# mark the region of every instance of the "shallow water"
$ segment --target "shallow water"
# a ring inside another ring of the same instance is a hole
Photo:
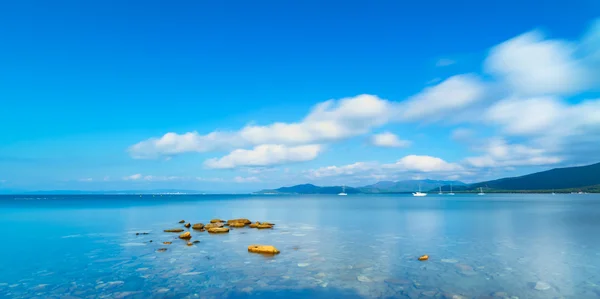
[[[600,291],[600,196],[592,194],[570,195],[526,195],[446,196],[430,195],[423,199],[404,195],[386,196],[349,195],[345,197],[331,196],[150,196],[0,196],[0,233],[3,243],[0,249],[0,297],[5,298],[317,298],[450,298],[476,298],[482,296],[495,296],[499,298],[599,298]],[[273,230],[233,229],[229,234],[215,235],[191,230],[193,239],[201,242],[189,247],[173,233],[164,233],[163,229],[182,227],[178,220],[207,223],[212,218],[246,218],[277,223]],[[281,254],[271,257],[246,252],[249,244],[271,244],[281,250]],[[422,263],[416,259],[426,253],[431,259]],[[172,245],[163,245],[162,241],[172,241]],[[156,252],[160,248],[168,248],[167,252]],[[146,231],[149,235],[135,235]]]

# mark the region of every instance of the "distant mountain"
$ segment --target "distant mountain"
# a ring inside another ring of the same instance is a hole
[[[268,189],[255,192],[257,194],[337,194],[343,191],[343,186],[335,186],[323,187],[317,186],[310,184],[304,184],[288,187],[283,187],[276,189]],[[347,187],[346,186],[345,191],[348,194],[352,194],[361,193],[361,191],[355,188]]]
[[[390,193],[413,192],[418,191],[420,186],[422,191],[428,191],[433,189],[437,189],[442,186],[450,185],[455,186],[465,186],[466,184],[462,182],[458,181],[432,180],[426,179],[424,180],[406,180],[394,182],[390,181],[385,181],[379,182],[375,184],[366,186],[359,188],[361,192],[366,193]],[[449,190],[449,186],[448,188],[443,188],[448,190]]]
[[[484,190],[491,191],[549,191],[553,190],[560,191],[578,191],[597,192],[600,188],[600,163],[590,165],[574,167],[558,168],[517,177],[511,177],[471,184],[462,188],[456,188],[455,191],[477,191],[480,187]]]
[[[369,194],[376,193],[392,193],[411,192],[418,191],[420,184],[423,191],[433,188],[437,188],[446,184],[452,184],[458,186],[462,186],[466,184],[459,181],[418,180],[407,180],[397,182],[387,181],[377,182],[379,183],[358,188],[346,187],[345,192],[349,194],[365,193]],[[343,191],[341,186],[325,186],[327,187],[316,186],[312,184],[303,184],[289,187],[283,187],[276,189],[269,189],[256,192],[258,194],[337,194]]]

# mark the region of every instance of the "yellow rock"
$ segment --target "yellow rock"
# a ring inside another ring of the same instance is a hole
[[[166,232],[172,232],[177,233],[185,231],[183,230],[185,229],[178,228],[176,229],[167,229],[163,231]]]
[[[204,228],[204,224],[202,223],[197,223],[192,225],[192,229],[200,230]]]
[[[209,222],[213,223],[217,223],[224,222],[224,220],[218,219],[213,219]]]
[[[246,225],[245,223],[241,222],[233,222],[228,225],[231,227],[245,227]]]
[[[191,242],[187,242],[187,246],[191,246],[194,244]]]
[[[248,252],[267,254],[279,254],[280,252],[278,249],[273,246],[269,245],[252,245],[248,246]]]
[[[232,219],[227,221],[228,224],[235,223],[251,224],[250,223],[252,222],[248,219],[242,218],[238,219]]]
[[[424,261],[428,260],[429,256],[428,255],[424,255],[420,257],[419,256],[418,260],[423,261]]]
[[[256,228],[259,229],[268,229],[273,228],[273,225],[261,223],[262,224],[257,225]]]
[[[229,232],[229,228],[217,227],[213,227],[215,228],[209,228],[208,231],[210,233],[227,233]]]
[[[267,222],[262,222],[261,224],[265,225],[269,225],[274,226],[275,224]]]
[[[191,227],[191,224],[190,223],[186,223],[184,226],[187,228]]]
[[[165,241],[164,243],[163,241],[163,244],[168,245],[172,244],[172,242]]]
[[[257,228],[258,225],[260,225],[260,222],[256,222],[252,223],[248,226],[251,228]]]
[[[217,223],[210,223],[204,226],[205,229],[216,228],[220,228],[224,226],[224,223],[220,222],[215,222]]]
[[[186,232],[182,234],[178,237],[181,239],[191,239],[192,236],[191,236],[190,232]]]

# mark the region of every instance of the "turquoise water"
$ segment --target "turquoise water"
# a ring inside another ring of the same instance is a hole
[[[431,195],[427,197],[350,195],[345,197],[331,196],[156,196],[0,196],[0,233],[3,242],[0,248],[0,298],[345,298],[478,298],[486,295],[504,298],[598,298],[600,294],[600,195],[525,195],[447,196]],[[174,234],[164,233],[163,229],[180,227],[179,220],[207,223],[212,218],[246,218],[277,223],[273,230],[235,229],[224,236],[191,231],[193,239],[201,242],[189,247]],[[272,258],[247,252],[247,246],[254,243],[275,245],[282,253]],[[429,261],[419,262],[417,257],[424,254],[430,255]],[[163,245],[162,241],[172,241],[172,245]],[[168,248],[167,252],[156,252],[160,248]],[[149,235],[135,235],[146,231]]]

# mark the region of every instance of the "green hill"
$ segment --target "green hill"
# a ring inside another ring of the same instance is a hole
[[[333,186],[323,187],[317,186],[310,184],[303,184],[289,187],[283,187],[276,189],[270,189],[262,190],[255,193],[257,194],[337,194],[343,191],[343,186]],[[361,193],[357,188],[346,187],[344,191],[348,194],[352,194]]]
[[[485,191],[540,191],[540,192],[553,190],[563,192],[575,192],[579,191],[596,192],[600,189],[600,163],[590,165],[574,167],[558,168],[517,177],[512,177],[476,183],[461,187],[455,187],[454,190],[458,192],[463,191],[476,191],[481,187]]]

